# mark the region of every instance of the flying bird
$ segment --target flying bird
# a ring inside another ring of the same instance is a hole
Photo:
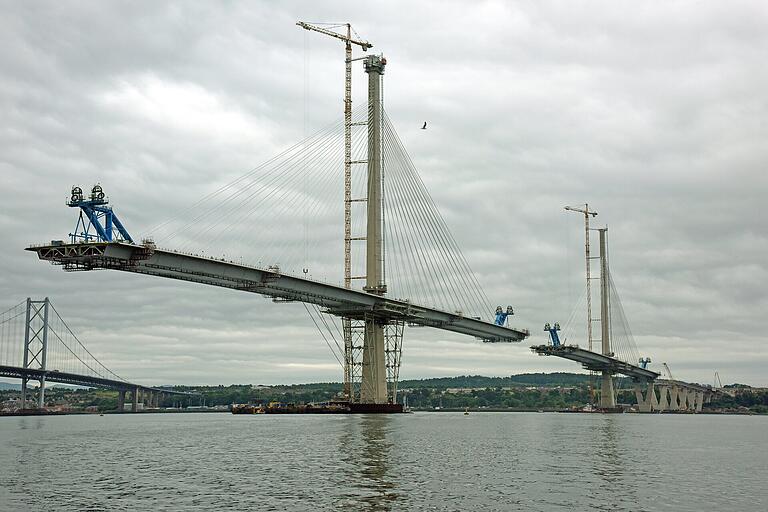
[[[424,123],[421,129],[425,130],[427,127],[427,122],[424,122]]]

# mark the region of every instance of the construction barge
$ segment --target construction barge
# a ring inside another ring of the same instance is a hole
[[[267,404],[233,404],[231,410],[232,414],[358,414],[363,413],[372,414],[403,413],[404,409],[402,404],[392,403],[381,404],[353,403],[345,401],[335,401],[330,402],[299,404],[278,402],[271,402]]]

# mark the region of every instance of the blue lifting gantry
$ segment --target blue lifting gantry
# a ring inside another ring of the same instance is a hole
[[[553,347],[557,348],[562,345],[557,331],[559,331],[560,327],[559,323],[555,323],[551,325],[547,322],[544,327],[545,331],[549,332]]]
[[[103,242],[124,241],[135,243],[110,206],[105,206],[109,203],[101,187],[98,183],[92,188],[89,199],[84,197],[82,189],[76,185],[72,188],[70,200],[67,202],[67,206],[80,208],[80,215],[74,232],[69,234],[71,243],[86,242]]]
[[[514,312],[512,306],[508,306],[505,313],[501,306],[496,307],[494,323],[500,326],[505,326],[509,315],[514,315]]]

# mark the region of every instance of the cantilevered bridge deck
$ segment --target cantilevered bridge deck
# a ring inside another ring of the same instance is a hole
[[[556,347],[552,345],[540,345],[536,346],[532,346],[531,350],[539,355],[560,357],[581,363],[585,369],[598,372],[607,371],[613,374],[621,374],[632,378],[639,381],[652,381],[658,378],[660,374],[638,366],[630,364],[615,358],[580,348],[576,345],[563,345]]]
[[[527,330],[510,328],[474,318],[414,304],[408,301],[389,298],[300,277],[288,275],[275,270],[258,268],[232,262],[158,249],[151,244],[139,245],[122,242],[89,242],[82,243],[35,246],[26,249],[37,253],[40,259],[59,265],[68,271],[110,269],[187,281],[256,293],[280,301],[297,301],[315,304],[338,316],[361,319],[371,315],[384,321],[399,320],[412,324],[426,326],[473,336],[488,342],[518,342],[530,335]]]

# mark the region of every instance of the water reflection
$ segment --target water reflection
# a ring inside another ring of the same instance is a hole
[[[349,417],[339,443],[342,455],[344,472],[342,485],[350,486],[358,491],[353,494],[347,495],[345,500],[352,508],[373,511],[389,511],[398,509],[402,506],[396,506],[402,495],[397,490],[396,477],[392,472],[393,442],[391,438],[392,418],[387,415],[369,414]]]
[[[636,503],[636,487],[631,478],[627,478],[626,469],[628,463],[623,436],[627,436],[625,419],[617,415],[605,414],[598,417],[598,425],[591,431],[595,434],[591,441],[594,455],[592,459],[593,471],[597,479],[595,492],[590,493],[595,502],[593,506],[599,510],[628,510],[628,504]]]
[[[19,429],[24,430],[41,430],[44,426],[44,421],[43,417],[37,416],[32,416],[28,417],[24,416],[19,417]]]

